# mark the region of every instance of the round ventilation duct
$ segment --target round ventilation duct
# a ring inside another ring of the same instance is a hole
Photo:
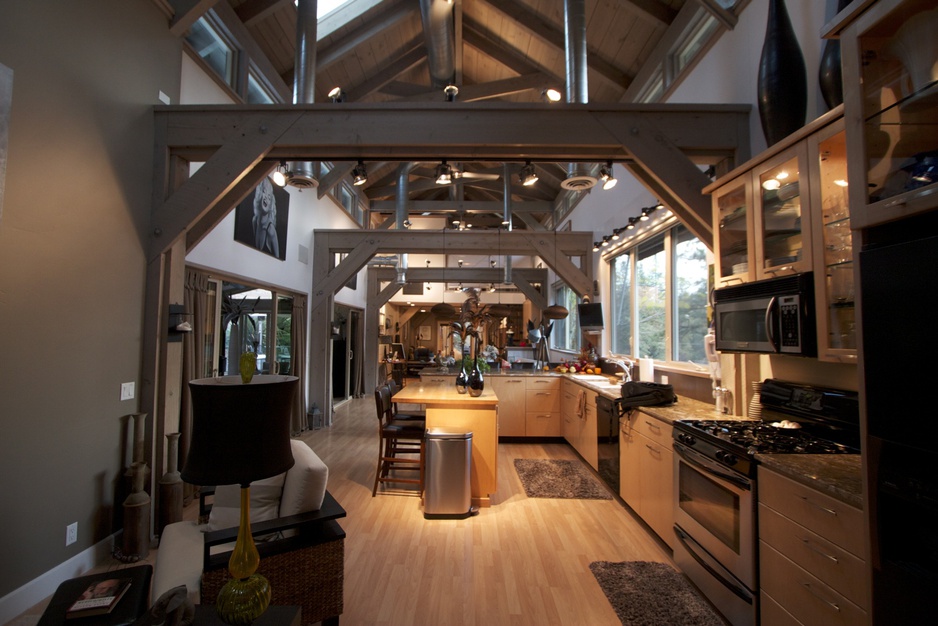
[[[560,183],[561,187],[568,190],[580,191],[592,188],[597,183],[597,179],[595,177],[587,175],[570,175]]]

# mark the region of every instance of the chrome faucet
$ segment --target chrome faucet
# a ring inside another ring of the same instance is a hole
[[[635,363],[628,359],[609,358],[605,358],[605,361],[611,363],[618,365],[623,370],[624,374],[623,382],[628,382],[632,380],[632,371]]]

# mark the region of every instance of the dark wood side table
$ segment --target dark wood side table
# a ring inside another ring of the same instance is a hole
[[[301,626],[301,606],[269,606],[267,610],[256,620],[252,624],[252,626]],[[226,626],[218,616],[214,605],[196,605],[194,619],[191,626]]]
[[[38,626],[81,626],[91,624],[98,626],[123,626],[131,624],[149,609],[149,601],[150,585],[153,569],[148,563],[79,577],[67,580],[60,584],[41,617]],[[132,585],[109,614],[80,618],[66,619],[66,610],[88,587],[91,583],[119,577],[132,577]]]

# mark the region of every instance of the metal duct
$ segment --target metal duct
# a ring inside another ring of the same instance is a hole
[[[455,29],[453,17],[453,4],[444,0],[420,0],[420,9],[427,49],[429,70],[432,86],[441,89],[455,80]]]
[[[503,166],[503,209],[502,224],[509,233],[512,229],[511,198],[511,187],[510,170],[509,166],[506,162]]]
[[[296,45],[293,104],[311,104],[315,102],[315,91],[317,36],[317,0],[297,0]],[[315,171],[313,162],[292,162],[287,182],[289,185],[301,188],[311,188],[319,186],[315,176]]]
[[[584,104],[588,102],[588,71],[585,10],[585,0],[564,0],[564,11],[566,75],[566,103],[579,103]],[[594,186],[597,181],[587,170],[576,163],[570,162],[567,169],[567,178],[560,184],[565,190],[585,190]]]
[[[395,227],[399,230],[405,230],[405,222],[408,218],[409,188],[409,175],[415,164],[406,162],[400,164],[398,168],[398,178],[396,204]]]

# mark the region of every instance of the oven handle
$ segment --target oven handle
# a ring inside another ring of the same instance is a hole
[[[686,550],[695,560],[702,567],[714,578],[724,585],[732,593],[749,604],[753,604],[753,596],[746,588],[739,585],[735,585],[717,570],[716,568],[705,561],[700,552],[706,554],[702,547],[695,541],[684,531],[679,526],[675,525],[673,529],[676,536]]]
[[[746,490],[751,490],[751,482],[745,477],[740,474],[725,469],[705,456],[675,441],[673,444],[673,450],[687,463],[707,473],[718,477]]]

